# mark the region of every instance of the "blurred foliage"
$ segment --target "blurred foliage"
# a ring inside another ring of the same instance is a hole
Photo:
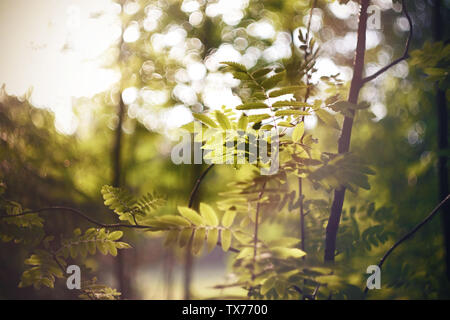
[[[15,97],[0,92],[0,214],[9,217],[0,219],[1,253],[0,298],[54,297],[109,299],[120,297],[111,278],[111,261],[95,253],[114,255],[131,244],[140,266],[155,264],[171,251],[179,262],[187,246],[198,256],[205,244],[209,252],[218,244],[228,254],[234,282],[215,285],[217,289],[244,288],[237,297],[300,299],[363,299],[367,266],[375,264],[390,245],[425,216],[438,201],[436,163],[437,155],[437,124],[433,99],[435,81],[448,96],[449,44],[429,42],[430,6],[424,2],[407,2],[417,30],[408,67],[403,65],[365,86],[358,106],[345,103],[349,83],[341,75],[332,73],[316,78],[318,58],[326,57],[342,67],[352,66],[353,53],[333,49],[332,43],[355,31],[356,15],[342,21],[330,11],[328,4],[336,1],[319,1],[312,17],[321,23],[308,32],[310,1],[246,1],[231,14],[212,14],[212,1],[141,1],[135,11],[124,8],[132,2],[125,2],[121,16],[124,33],[138,27],[140,35],[136,41],[118,41],[106,54],[105,64],[120,70],[122,78],[117,86],[90,99],[79,99],[76,106],[80,116],[88,114],[88,121],[72,136],[61,135],[53,127],[53,117],[48,111],[30,106],[29,96]],[[215,128],[216,134],[200,139],[212,163],[239,152],[237,145],[242,142],[248,151],[252,139],[240,140],[239,130],[258,138],[259,130],[280,128],[280,171],[274,175],[260,175],[259,169],[267,169],[266,162],[256,156],[256,167],[237,163],[214,169],[203,182],[198,206],[194,209],[186,207],[190,190],[201,166],[175,165],[170,158],[172,130],[157,115],[179,104],[191,110],[196,121],[183,127],[193,131],[195,122],[203,130]],[[435,219],[395,252],[382,270],[382,290],[371,290],[366,297],[384,299],[450,298],[450,285],[444,274],[444,251],[439,219]],[[379,66],[385,53],[390,58],[402,54],[405,32],[399,32],[399,5],[393,4],[394,10],[383,11],[383,30],[376,31],[381,41],[368,51],[366,65]],[[347,194],[338,237],[336,263],[333,267],[322,263],[323,237],[331,203],[331,190],[343,185],[354,192]],[[123,167],[126,177],[123,189],[108,187],[112,175],[110,156],[117,119],[118,96],[135,87],[139,94],[127,107],[126,118],[121,129],[124,134]],[[352,140],[352,154],[341,156],[335,154],[338,131],[350,109],[357,110]],[[23,214],[28,210],[53,206],[77,208],[91,218],[104,224],[124,223],[128,226],[121,231],[109,231],[73,214],[59,212]],[[83,290],[74,296],[64,288],[65,266],[73,262],[82,265]],[[209,82],[221,79],[240,102],[236,108],[222,105],[221,97],[208,98]],[[299,247],[299,213],[300,199],[305,213],[306,240],[304,250]],[[275,34],[267,37],[253,32],[261,21],[269,21]],[[186,76],[192,63],[202,63],[205,74]],[[235,55],[218,61],[213,59],[221,47]],[[171,33],[184,39],[177,45],[163,42]],[[317,127],[310,128],[303,124],[306,116],[318,119]],[[305,180],[301,198],[296,186],[298,176]],[[56,287],[37,291],[17,287],[21,278],[20,287]],[[374,114],[380,103],[385,106],[386,115]],[[194,98],[178,93],[187,86]],[[194,10],[186,9],[190,2],[198,3]],[[95,274],[109,286],[98,285]],[[260,226],[255,243],[254,224]],[[201,22],[194,20],[196,11],[201,14]],[[169,249],[159,245],[163,236]],[[444,4],[443,16],[448,18],[448,9]],[[102,206],[101,195],[111,212]]]

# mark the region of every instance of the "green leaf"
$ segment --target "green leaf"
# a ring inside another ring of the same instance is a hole
[[[247,73],[247,70],[245,66],[239,63],[230,61],[223,61],[225,62],[221,62],[221,64],[224,64],[236,70]]]
[[[217,226],[219,222],[218,219],[218,218],[213,208],[207,204],[202,202],[199,207],[201,216],[203,217],[206,223],[206,225],[213,226]]]
[[[268,243],[269,247],[281,247],[279,246],[287,247],[291,247],[296,245],[301,241],[297,238],[291,237],[282,237],[271,241]]]
[[[256,123],[267,119],[270,118],[270,115],[266,114],[259,114],[257,115],[250,115],[248,118],[250,123]]]
[[[193,113],[193,117],[198,120],[202,122],[204,124],[208,126],[213,128],[217,128],[218,127],[216,123],[210,118],[206,115],[205,114]]]
[[[89,241],[88,244],[88,250],[91,255],[94,255],[96,252],[96,242],[94,241]]]
[[[187,207],[183,207],[179,206],[178,209],[179,213],[184,217],[189,220],[195,225],[202,225],[204,224],[204,220],[196,211],[191,209]]]
[[[286,121],[282,121],[277,124],[278,126],[287,127],[294,127],[294,125]]]
[[[340,130],[340,127],[335,117],[328,112],[322,109],[316,109],[315,112],[318,118],[327,125],[330,126],[335,129]]]
[[[87,256],[88,252],[88,243],[86,242],[81,242],[79,246],[79,252],[81,257],[84,258]]]
[[[101,241],[97,241],[97,247],[100,252],[104,255],[106,255],[108,253],[108,249],[106,244],[104,243],[106,242]]]
[[[180,232],[178,241],[179,241],[178,243],[180,247],[183,247],[187,245],[192,235],[193,231],[193,229],[189,228],[185,228]]]
[[[288,94],[293,94],[305,88],[304,86],[288,86],[290,87],[285,87],[280,89],[274,90],[269,93],[269,97],[273,98]]]
[[[354,115],[354,111],[357,110],[365,109],[371,106],[370,105],[370,104],[365,102],[358,104],[353,104],[349,102],[345,101],[338,101],[327,106],[335,112],[339,112],[348,117],[353,117]]]
[[[260,102],[251,102],[247,103],[240,105],[235,108],[238,110],[247,110],[258,109],[262,109],[269,108],[269,106],[264,103]]]
[[[236,259],[241,259],[249,257],[253,255],[253,248],[247,247],[242,249],[241,249],[239,254],[236,257]]]
[[[229,228],[232,225],[236,215],[236,210],[227,210],[224,215],[222,219],[222,224],[225,228]]]
[[[425,67],[424,72],[430,76],[446,76],[448,73],[448,71],[444,69],[436,68],[426,68]]]
[[[121,231],[114,231],[110,233],[109,232],[108,239],[113,241],[118,240],[123,236],[123,232]]]
[[[285,293],[286,289],[286,282],[281,280],[279,280],[275,282],[275,286],[274,286],[276,291],[280,297],[283,297]]]
[[[217,246],[219,234],[219,230],[215,228],[214,229],[210,229],[208,232],[207,243],[207,251],[210,252]]]
[[[294,129],[292,135],[292,141],[295,142],[299,142],[301,139],[304,133],[304,123],[302,120]]]
[[[260,130],[266,131],[270,131],[273,127],[274,129],[274,126],[269,124],[267,124],[262,126],[261,126]]]
[[[278,108],[281,107],[289,106],[298,107],[313,107],[309,104],[304,102],[292,100],[283,100],[281,101],[277,101],[274,103],[273,103],[272,107]]]
[[[242,114],[239,119],[238,121],[237,128],[244,131],[246,130],[248,125],[249,121],[248,117],[244,114]]]
[[[107,248],[109,252],[112,256],[116,256],[117,254],[117,249],[114,242],[110,241],[106,241],[105,243]]]
[[[235,231],[233,234],[234,238],[235,238],[242,244],[247,244],[254,240],[252,236],[241,231]],[[247,216],[246,218],[248,222],[250,220]],[[243,221],[245,220],[244,218]]]
[[[371,187],[368,180],[368,177],[364,174],[357,172],[352,172],[352,173],[349,178],[350,181],[356,185],[366,190],[370,190]]]
[[[261,293],[262,295],[266,295],[275,285],[276,279],[275,277],[272,277],[265,280],[261,287]]]
[[[310,115],[310,113],[305,111],[297,110],[279,110],[275,112],[275,116],[305,116]]]
[[[128,249],[132,247],[127,243],[123,242],[115,242],[116,248],[121,249]]]
[[[276,74],[264,80],[261,84],[266,90],[270,89],[276,86],[279,82],[283,80],[286,74],[286,72],[284,69],[283,71]]]
[[[246,73],[238,71],[233,71],[232,73],[234,78],[240,80],[251,80],[251,77]]]
[[[231,245],[232,235],[231,231],[227,229],[223,229],[221,232],[221,242],[223,251],[227,252],[229,249]]]
[[[75,259],[77,257],[78,253],[78,247],[76,246],[72,246],[68,249],[70,250],[70,255],[72,259]]]
[[[170,230],[167,234],[164,244],[166,246],[170,246],[176,243],[177,243],[179,232],[176,230]]]
[[[187,220],[184,218],[180,216],[170,215],[166,215],[158,217],[158,220],[165,223],[176,226],[184,227],[188,227],[191,226],[191,223]]]
[[[206,233],[206,229],[204,228],[200,228],[195,230],[193,240],[192,246],[192,250],[193,254],[198,255],[201,251],[203,247],[204,242]]]
[[[257,70],[252,73],[252,76],[255,78],[259,78],[266,75],[267,74],[269,73],[274,69],[270,67],[266,67]]]
[[[222,128],[222,129],[227,130],[231,129],[231,124],[227,116],[224,115],[221,111],[217,110],[215,110],[215,116],[217,121]]]
[[[296,258],[300,258],[306,255],[307,254],[303,251],[299,249],[295,248],[278,247],[274,247],[270,249],[272,253],[275,258],[281,259]]]

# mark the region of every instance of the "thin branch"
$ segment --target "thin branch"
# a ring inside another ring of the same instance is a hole
[[[301,250],[305,251],[305,229],[303,195],[303,180],[300,176],[298,179],[299,197],[299,203],[300,225],[300,230]],[[310,42],[309,40],[313,15],[313,12],[317,5],[317,0],[311,0],[311,6],[309,20],[307,28],[306,39],[306,48],[304,49],[305,59],[306,65],[308,62],[307,60],[313,49],[309,47]],[[311,92],[310,89],[310,84],[311,72],[305,75],[306,79],[306,84],[307,88],[305,93],[304,102],[307,103]],[[304,116],[302,116],[300,121],[304,122]],[[302,110],[305,111],[306,107],[303,107]],[[301,258],[305,260],[305,257]]]
[[[313,295],[312,293],[313,300],[315,300],[317,295],[320,288],[320,285],[322,284],[318,283],[314,290]]]
[[[405,0],[402,0],[402,11],[406,18],[407,18],[409,25],[410,28],[408,37],[405,46],[404,52],[402,56],[389,64],[370,76],[363,78],[362,81],[364,83],[370,82],[385,72],[392,67],[396,65],[402,61],[407,59],[408,57],[409,59],[409,50],[412,38],[413,38],[413,25],[412,20],[407,10],[406,3],[405,5]]]
[[[240,250],[237,249],[233,247],[231,247],[227,250],[235,253],[240,253]],[[217,243],[217,246],[221,246],[222,245],[220,239]]]
[[[72,213],[100,227],[107,228],[120,228],[143,229],[147,229],[154,230],[154,226],[140,225],[118,224],[106,224],[95,220],[91,218],[82,212],[76,209],[68,207],[49,207],[33,210],[28,210],[16,215],[0,215],[0,219],[4,219],[11,218],[48,211],[48,212],[55,211],[59,211],[68,213]],[[241,252],[237,249],[230,246],[229,251],[236,253]],[[221,247],[221,243],[219,240],[217,245]]]
[[[255,274],[256,260],[257,255],[258,235],[259,217],[260,205],[260,201],[262,198],[266,184],[265,180],[262,186],[261,191],[259,194],[256,207],[255,221],[254,236],[254,242],[253,263],[252,276],[252,280],[256,279],[255,278]]]
[[[19,214],[13,215],[0,215],[0,219],[3,219],[16,217],[39,213],[48,211],[49,212],[54,211],[58,211],[66,213],[72,213],[100,227],[107,228],[120,228],[120,227],[124,228],[145,229],[154,229],[154,227],[145,225],[140,225],[118,224],[106,224],[98,221],[88,216],[84,213],[76,209],[68,207],[59,206],[50,207],[42,208],[34,210],[26,210]]]
[[[309,38],[311,27],[312,18],[314,9],[317,7],[317,0],[311,0],[311,6],[309,18],[307,29],[306,38],[305,38],[308,44],[309,42]]]
[[[440,202],[428,215],[427,217],[418,224],[410,231],[406,234],[393,245],[384,255],[380,260],[378,264],[378,266],[381,270],[383,264],[391,253],[402,243],[411,237],[421,228],[426,224],[438,213],[440,208],[450,199],[450,194],[448,194],[445,198],[445,199]],[[364,293],[367,293],[368,289],[366,286]]]
[[[189,202],[188,204],[189,208],[192,208],[195,198],[195,197],[202,182],[210,170],[213,168],[214,164],[210,164],[207,168],[199,177],[196,181],[196,182],[192,190],[189,198]],[[237,249],[236,248],[230,247],[228,250],[235,253],[239,253],[241,251]],[[221,246],[221,242],[219,241],[218,240],[217,245],[217,246]],[[192,238],[191,237],[190,244],[192,240]]]
[[[189,198],[188,207],[191,208],[192,208],[195,198],[197,192],[201,184],[201,183],[207,174],[212,168],[214,165],[215,164],[210,164],[204,172],[200,175],[195,184],[192,190]]]
[[[368,15],[367,10],[371,0],[360,0],[360,11],[357,36],[357,45],[355,54],[355,58],[353,66],[353,77],[351,83],[348,99],[349,103],[357,104],[359,95],[363,84],[362,79],[366,48],[366,39],[367,21]],[[336,243],[337,236],[345,195],[346,188],[342,187],[338,189],[335,189],[333,202],[331,208],[331,210],[326,229],[324,261],[334,261],[335,257]],[[351,110],[351,116],[345,116],[341,132],[341,135],[338,141],[338,153],[343,154],[349,151],[355,110]]]

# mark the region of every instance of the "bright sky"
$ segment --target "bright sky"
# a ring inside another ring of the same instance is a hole
[[[72,97],[90,96],[105,89],[118,80],[118,74],[101,66],[98,58],[120,35],[120,25],[114,12],[115,8],[109,0],[41,0],[37,1],[21,0],[0,0],[0,41],[2,48],[0,55],[0,84],[5,83],[8,94],[22,95],[31,87],[33,88],[32,101],[36,106],[48,107],[55,112],[57,127],[69,134],[73,126],[66,122],[72,118]],[[96,14],[106,9],[107,13],[99,18],[93,19]]]
[[[74,98],[89,97],[108,88],[119,80],[119,73],[101,66],[104,59],[100,56],[121,37],[121,26],[118,17],[120,6],[108,0],[0,0],[0,41],[2,48],[0,55],[0,85],[5,82],[7,93],[15,95],[23,95],[29,88],[33,87],[32,102],[36,107],[47,107],[55,113],[56,127],[60,132],[70,134],[76,130],[78,120],[72,110],[72,102]],[[197,92],[202,94],[205,105],[214,109],[225,103],[230,107],[241,103],[238,97],[232,95],[230,88],[236,84],[216,71],[220,61],[229,60],[240,62],[251,68],[259,57],[271,62],[291,55],[291,36],[285,32],[276,32],[269,21],[261,20],[252,24],[247,28],[249,34],[255,37],[274,39],[273,45],[263,51],[253,47],[248,47],[245,38],[237,38],[233,44],[222,44],[215,53],[202,62],[197,60],[184,62],[185,69],[181,68],[177,74],[177,84],[173,93],[181,102],[195,110],[197,102]],[[209,16],[221,15],[224,22],[232,27],[242,19],[242,11],[248,4],[248,0],[221,0],[216,3],[208,3],[205,14]],[[160,33],[152,35],[152,43],[158,44],[169,42],[171,56],[182,61],[188,59],[185,53],[186,43],[185,29],[173,27],[164,34]],[[341,71],[343,79],[350,80],[351,70],[339,68],[328,57],[322,57],[318,62],[319,72],[316,78]],[[334,49],[349,53],[354,50],[356,33],[350,31],[344,38],[335,39],[331,43]],[[182,8],[189,16],[189,21],[194,26],[203,19],[196,0],[183,0]],[[346,19],[357,12],[357,3],[350,2],[346,6],[333,4],[328,6],[339,19]],[[125,30],[124,39],[127,43],[135,41],[139,38],[139,29],[134,30],[130,24]],[[312,30],[316,32],[322,27],[322,10],[316,9],[313,16]],[[377,46],[381,40],[379,31],[368,31],[368,47]],[[172,110],[169,118],[173,120],[176,114],[185,119],[187,110],[182,104]],[[389,9],[392,4],[391,0],[375,0],[378,6],[385,10]],[[144,22],[144,28],[153,29],[158,20],[149,16],[148,23]],[[123,95],[124,99],[139,94],[136,88],[130,88],[129,95]],[[158,36],[170,41],[154,41]],[[125,8],[125,12],[133,10],[131,5]],[[153,129],[153,125],[149,123],[149,127]]]

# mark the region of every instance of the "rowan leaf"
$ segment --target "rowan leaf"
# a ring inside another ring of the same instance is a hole
[[[305,116],[310,115],[310,113],[306,111],[298,110],[279,110],[275,112],[275,116]]]
[[[210,252],[217,246],[219,234],[219,230],[216,228],[212,229],[211,228],[208,232],[207,241],[207,251]]]
[[[194,231],[194,235],[192,245],[192,251],[194,255],[197,255],[202,252],[201,251],[203,247],[204,242],[206,233],[206,229],[204,228],[199,228]]]
[[[193,113],[193,117],[198,120],[202,122],[204,124],[208,126],[213,128],[217,128],[218,127],[216,123],[210,118],[207,115],[198,113]]]
[[[232,238],[232,234],[230,230],[227,229],[223,229],[221,232],[221,243],[223,251],[227,252],[229,249],[231,245]]]
[[[217,226],[219,222],[218,219],[217,215],[212,207],[207,204],[202,202],[199,207],[201,216],[204,218],[206,225],[213,226]]]
[[[299,142],[301,139],[304,133],[304,123],[303,121],[298,124],[297,125],[294,129],[292,135],[292,141],[295,142]]]
[[[187,207],[183,207],[179,206],[178,209],[179,213],[185,218],[192,222],[195,225],[203,225],[204,223],[204,219],[194,210]]]
[[[261,109],[265,109],[270,107],[266,104],[261,102],[248,102],[250,103],[245,103],[236,107],[237,110],[246,110]]]
[[[322,109],[316,109],[315,112],[317,116],[322,122],[331,127],[335,129],[340,130],[340,127],[335,117],[328,112]]]
[[[227,228],[228,228],[232,225],[236,215],[236,210],[227,210],[224,215],[222,219],[222,225]]]

